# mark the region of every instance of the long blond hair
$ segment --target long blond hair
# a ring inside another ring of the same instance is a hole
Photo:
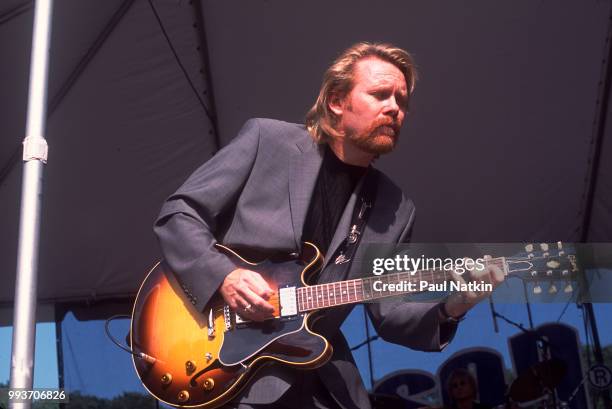
[[[328,136],[339,135],[335,128],[338,118],[329,107],[330,97],[335,96],[343,98],[352,90],[354,84],[354,71],[356,63],[364,58],[373,57],[386,61],[396,66],[404,75],[410,95],[413,92],[417,78],[417,74],[413,59],[407,51],[387,43],[377,43],[361,42],[355,44],[344,51],[325,72],[321,88],[315,103],[306,115],[305,124],[313,139],[318,143],[325,143]]]

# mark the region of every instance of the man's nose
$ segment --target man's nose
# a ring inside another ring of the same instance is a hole
[[[393,117],[397,117],[400,111],[400,108],[395,97],[393,96],[392,96],[388,98],[387,103],[385,109],[385,113]]]

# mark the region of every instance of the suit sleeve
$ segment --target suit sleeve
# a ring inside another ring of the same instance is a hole
[[[186,294],[196,308],[201,312],[213,296],[227,275],[237,267],[230,258],[215,248],[221,218],[228,212],[232,212],[256,160],[260,137],[260,131],[258,121],[254,119],[248,121],[234,140],[193,173],[181,187],[165,201],[154,226],[154,230],[159,240],[164,258],[173,271]]]
[[[409,347],[413,349],[425,351],[440,351],[450,342],[456,333],[457,325],[440,321],[438,309],[439,303],[415,302],[406,302],[400,299],[396,299],[366,304],[369,316],[377,332],[385,341]],[[400,235],[398,243],[406,243],[410,240],[415,214],[414,204],[407,200],[408,206],[408,221]]]

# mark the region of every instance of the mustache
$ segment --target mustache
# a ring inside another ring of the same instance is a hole
[[[400,127],[399,123],[391,118],[379,118],[372,123],[370,127],[370,134],[381,128],[390,127],[393,131],[395,136],[399,135]]]

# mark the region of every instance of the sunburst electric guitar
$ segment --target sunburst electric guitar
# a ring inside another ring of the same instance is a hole
[[[436,283],[447,281],[446,273],[439,271],[421,271],[417,274],[397,273],[325,284],[309,285],[309,280],[322,268],[323,258],[318,249],[312,243],[304,243],[302,255],[269,258],[259,262],[248,261],[236,252],[224,246],[218,246],[240,266],[260,273],[275,293],[269,301],[275,308],[274,317],[262,322],[246,321],[228,307],[219,295],[211,300],[204,311],[197,311],[185,295],[174,274],[163,261],[156,264],[146,277],[138,292],[132,315],[130,338],[135,369],[146,389],[159,400],[175,407],[217,408],[232,399],[248,382],[259,368],[268,364],[281,364],[304,369],[312,369],[322,365],[331,357],[332,347],[326,339],[312,330],[317,311],[340,305],[370,301],[400,294],[396,292],[374,291],[373,284],[377,279],[389,283],[422,279]],[[570,275],[577,270],[575,257],[559,244],[549,246],[543,243],[538,251],[528,247],[526,252],[518,256],[489,259],[487,263],[497,264],[506,274],[525,272],[525,278],[539,281],[548,280],[561,280],[569,283]]]

